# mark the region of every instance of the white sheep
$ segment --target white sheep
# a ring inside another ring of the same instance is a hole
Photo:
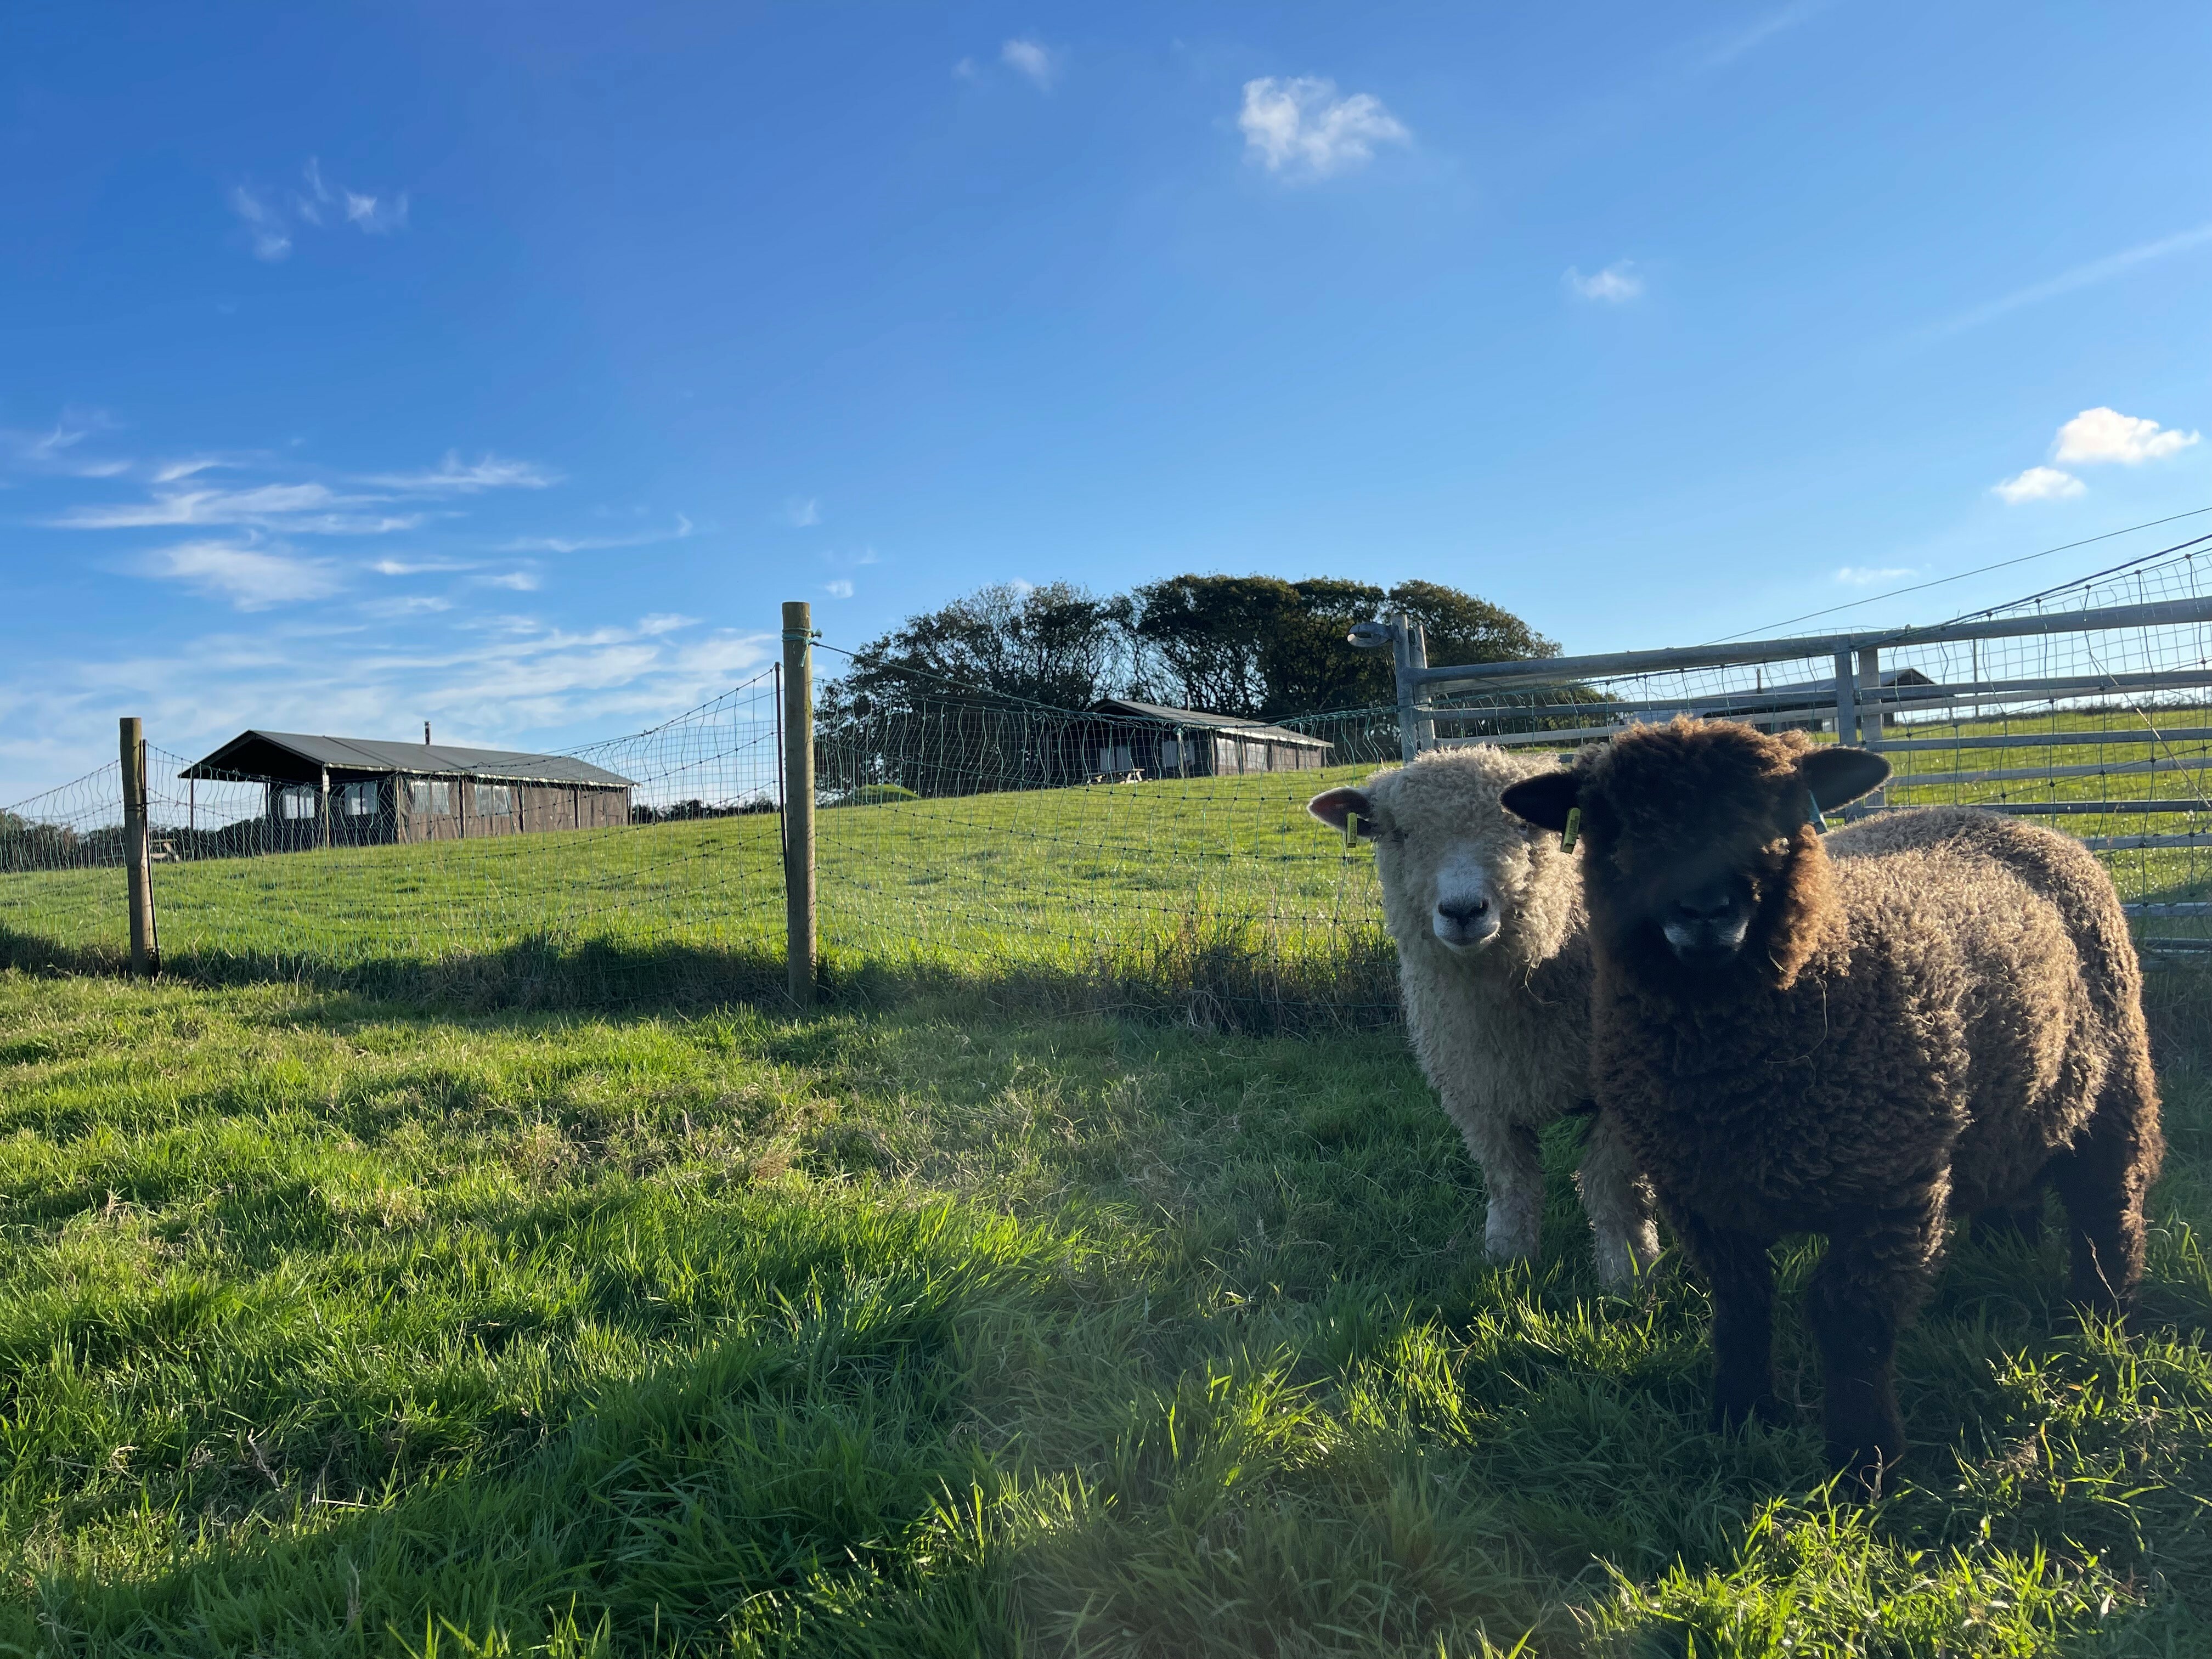
[[[1591,969],[1577,854],[1504,810],[1498,798],[1508,787],[1553,767],[1550,755],[1517,756],[1492,746],[1440,750],[1312,799],[1308,811],[1342,831],[1350,819],[1374,843],[1387,925],[1397,945],[1403,1002],[1413,1049],[1483,1173],[1489,1199],[1484,1243],[1492,1260],[1531,1258],[1538,1252],[1543,1200],[1538,1131],[1561,1115],[1592,1109],[1587,1077]],[[1577,1182],[1594,1231],[1599,1276],[1608,1287],[1628,1283],[1658,1255],[1650,1190],[1638,1172],[1615,1125],[1602,1115],[1593,1123]]]

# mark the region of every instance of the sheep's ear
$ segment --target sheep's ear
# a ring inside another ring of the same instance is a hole
[[[1577,806],[1583,780],[1576,773],[1562,770],[1540,774],[1513,784],[1502,793],[1500,801],[1505,810],[1527,822],[1549,831],[1565,832],[1570,811]]]
[[[1308,801],[1307,809],[1313,817],[1342,832],[1346,828],[1348,818],[1356,817],[1358,835],[1371,838],[1376,830],[1370,800],[1364,792],[1347,786],[1328,790]]]
[[[1855,800],[1884,783],[1893,769],[1885,757],[1856,747],[1831,746],[1812,750],[1798,762],[1798,769],[1818,807],[1824,811],[1834,810]]]

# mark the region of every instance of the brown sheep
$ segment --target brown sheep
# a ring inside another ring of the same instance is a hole
[[[1952,1216],[2032,1212],[2042,1183],[2057,1188],[2071,1222],[2071,1298],[2094,1315],[2124,1315],[2143,1269],[2144,1199],[2163,1150],[2136,955],[2109,876],[2077,841],[2003,816],[1954,807],[1872,817],[1824,842],[1812,820],[1881,783],[1889,769],[1877,756],[1724,722],[1638,726],[1581,755],[1574,770],[1532,779],[1505,792],[1507,809],[1553,830],[1577,817],[1595,963],[1592,1045],[1595,1091],[1621,1124],[1686,1255],[1712,1289],[1716,1425],[1778,1415],[1771,1385],[1771,1243],[1790,1232],[1828,1236],[1807,1308],[1824,1364],[1828,1457],[1875,1491],[1905,1450],[1893,1378],[1895,1338],[1932,1287]]]
[[[1537,1133],[1559,1116],[1586,1109],[1590,963],[1574,855],[1501,809],[1498,797],[1510,784],[1557,766],[1550,753],[1532,757],[1480,746],[1437,751],[1313,799],[1309,811],[1340,830],[1352,820],[1375,845],[1386,921],[1396,945],[1407,1031],[1417,1058],[1483,1172],[1488,1200],[1484,1243],[1493,1261],[1531,1258],[1538,1253],[1544,1192]],[[1592,1228],[1601,1281],[1615,1289],[1632,1282],[1658,1255],[1649,1188],[1638,1176],[1616,1127],[1601,1118],[1592,1125],[1576,1181]]]

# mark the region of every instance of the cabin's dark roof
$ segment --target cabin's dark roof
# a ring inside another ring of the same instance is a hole
[[[323,770],[470,778],[496,781],[616,787],[634,787],[631,780],[574,757],[452,746],[248,730],[179,773],[183,778],[201,779],[225,774],[316,782]]]
[[[1123,698],[1105,698],[1092,705],[1092,712],[1123,715],[1218,730],[1239,736],[1316,748],[1329,747],[1328,740],[1281,726],[1214,713],[1179,708]]]

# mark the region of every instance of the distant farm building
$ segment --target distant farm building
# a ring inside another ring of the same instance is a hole
[[[632,781],[570,757],[249,730],[179,774],[185,781],[251,779],[266,783],[268,836],[262,844],[281,851],[335,845],[376,845],[466,839],[550,830],[621,826],[629,823]]]
[[[1107,779],[1226,776],[1260,773],[1322,769],[1328,764],[1329,742],[1285,727],[1206,712],[1177,708],[1122,698],[1107,698],[1091,705],[1089,714],[1102,717],[1085,723],[1082,738],[1085,768],[1091,775]]]

